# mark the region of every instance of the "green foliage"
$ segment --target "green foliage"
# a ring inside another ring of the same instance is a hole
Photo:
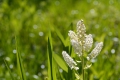
[[[87,28],[87,32],[93,34],[94,38],[94,42],[97,41],[102,41],[104,42],[104,46],[102,51],[95,61],[95,62],[92,66],[88,71],[88,76],[89,80],[116,80],[120,79],[119,73],[120,73],[120,38],[120,26],[120,17],[119,19],[120,13],[120,9],[119,4],[120,6],[120,1],[118,0],[108,0],[110,1],[102,0],[68,0],[70,1],[64,0],[52,0],[54,1],[46,0],[0,0],[0,80],[20,79],[20,75],[18,73],[18,68],[16,63],[18,62],[20,67],[21,62],[23,66],[22,68],[22,65],[20,70],[22,75],[24,74],[25,75],[27,80],[44,80],[48,78],[48,74],[47,69],[48,69],[52,70],[53,78],[57,78],[59,80],[70,80],[70,78],[73,80],[75,76],[73,75],[74,71],[71,71],[66,65],[63,59],[61,54],[62,50],[69,52],[69,53],[73,58],[77,58],[69,43],[69,38],[67,37],[68,31],[69,30],[75,30],[76,28],[76,24],[78,20],[83,19],[85,24]],[[51,31],[51,34],[52,38],[51,40],[49,36],[49,40],[50,42],[49,47],[52,46],[51,51],[52,52],[47,52],[48,39],[49,31]],[[16,53],[16,47],[15,36],[17,36],[17,42],[20,44],[16,46],[18,47],[19,51],[21,52]],[[51,64],[50,59],[52,60],[52,66],[47,64]],[[21,55],[22,59],[17,61],[18,58],[19,60]],[[19,54],[18,53],[21,54],[19,56],[15,56]],[[22,69],[24,69],[23,73],[22,74]],[[50,69],[51,66],[53,67],[51,69]],[[49,53],[50,55],[46,55]],[[49,56],[49,60],[47,57]],[[6,68],[5,66],[7,66],[7,70]],[[52,40],[52,44],[51,43]]]

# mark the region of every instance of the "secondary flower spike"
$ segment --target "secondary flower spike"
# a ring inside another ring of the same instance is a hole
[[[90,60],[96,57],[100,52],[103,46],[103,42],[99,42],[101,43],[98,43],[94,49],[92,51],[87,57],[87,60]]]
[[[62,54],[64,59],[70,68],[73,69],[78,70],[80,68],[76,67],[77,65],[77,63],[68,55],[66,51],[62,51]]]

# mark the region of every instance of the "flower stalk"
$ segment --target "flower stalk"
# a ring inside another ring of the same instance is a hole
[[[84,55],[82,53],[82,76],[83,80],[85,80],[85,76],[84,78],[85,75],[84,68]]]

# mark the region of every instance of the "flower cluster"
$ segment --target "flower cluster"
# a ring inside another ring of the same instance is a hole
[[[69,38],[70,36],[70,41],[75,53],[80,57],[85,53],[82,52],[89,52],[91,50],[93,42],[93,39],[92,34],[86,34],[86,28],[84,24],[83,25],[83,20],[80,20],[79,22],[78,20],[76,33],[74,31],[70,30],[68,34]],[[68,65],[71,69],[75,69],[75,70],[79,69],[77,66],[76,62],[66,53],[68,52],[63,51],[62,54],[64,58],[64,59]],[[92,58],[93,60],[100,52],[103,46],[103,42],[99,42],[101,43],[98,43],[94,49],[92,50],[90,54],[88,54],[87,59],[89,62]]]

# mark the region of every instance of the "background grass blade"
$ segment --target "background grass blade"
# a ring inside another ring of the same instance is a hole
[[[16,48],[17,52],[16,56],[17,58],[17,62],[18,72],[21,79],[22,80],[26,80],[25,71],[24,70],[22,61],[20,53],[18,51],[18,47],[17,38],[15,36],[16,44]]]
[[[62,35],[58,29],[56,28],[55,30],[57,35],[65,47],[66,46],[67,46],[63,36]]]
[[[12,80],[15,80],[10,69],[8,64],[5,59],[3,59],[6,66],[10,74]]]

